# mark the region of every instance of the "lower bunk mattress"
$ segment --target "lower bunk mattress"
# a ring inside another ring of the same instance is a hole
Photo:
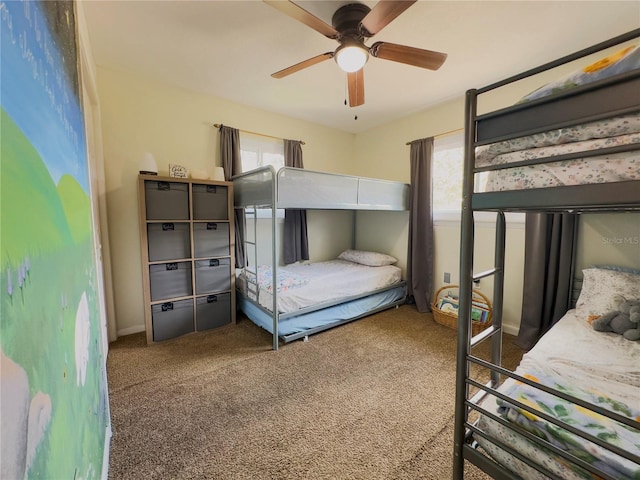
[[[312,263],[301,263],[278,267],[276,280],[277,308],[280,313],[290,313],[325,302],[337,300],[370,292],[393,285],[401,281],[401,269],[393,265],[371,266],[344,260],[337,259],[328,261]],[[244,271],[239,274],[237,280],[237,287],[243,295],[257,302],[267,310],[273,310],[273,275],[271,266],[261,264],[256,272]]]
[[[572,309],[526,354],[515,372],[527,378],[636,421],[640,421],[640,343],[627,340],[619,335],[594,331],[588,321],[589,316]],[[504,400],[489,395],[481,404],[482,408],[572,454],[616,479],[640,479],[640,465],[576,435]],[[640,458],[640,430],[621,423],[512,379],[507,379],[497,390],[511,398],[554,417]],[[531,442],[518,433],[482,414],[476,425],[491,437],[498,439],[563,479],[591,479],[598,478],[583,468],[571,464],[555,453]],[[526,479],[546,479],[547,477],[477,434],[474,439],[490,456],[507,469]]]
[[[363,316],[369,312],[379,310],[388,305],[396,304],[405,298],[405,287],[401,277],[401,269],[393,265],[369,266],[345,260],[337,259],[324,262],[296,264],[277,268],[276,287],[276,301],[279,314],[283,316],[278,323],[278,335],[283,336],[319,328],[333,323],[337,324]],[[238,303],[241,309],[258,325],[273,333],[273,272],[270,266],[259,266],[255,272],[243,271],[238,276],[236,284],[239,292]]]

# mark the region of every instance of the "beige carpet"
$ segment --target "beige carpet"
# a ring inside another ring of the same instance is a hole
[[[452,437],[455,370],[455,332],[435,323],[430,315],[418,314],[413,307],[403,306],[312,336],[308,342],[296,341],[272,352],[270,335],[240,315],[236,326],[146,347],[143,333],[125,337],[111,344],[108,367],[113,435],[110,454],[110,478],[313,479],[451,479]],[[505,363],[513,367],[523,353],[507,339],[504,348]],[[489,478],[469,465],[465,478],[480,479]]]

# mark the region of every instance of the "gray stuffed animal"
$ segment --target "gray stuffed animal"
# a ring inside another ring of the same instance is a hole
[[[592,326],[594,330],[602,332],[613,332],[622,335],[629,340],[636,341],[640,341],[640,300],[627,300],[622,296],[615,298],[618,302],[618,309],[607,313],[593,321]]]

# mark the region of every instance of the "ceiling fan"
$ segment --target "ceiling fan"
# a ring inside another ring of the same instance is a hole
[[[385,42],[377,42],[368,47],[364,44],[365,40],[375,35],[413,4],[417,0],[381,0],[371,8],[361,3],[353,3],[342,6],[333,13],[331,26],[292,1],[274,0],[262,0],[266,3],[293,18],[301,22],[329,38],[337,40],[340,44],[335,51],[320,54],[274,73],[270,76],[279,79],[331,58],[335,59],[341,69],[347,72],[349,104],[352,108],[364,104],[364,86],[363,67],[370,56],[411,65],[437,71],[447,58],[448,54]]]

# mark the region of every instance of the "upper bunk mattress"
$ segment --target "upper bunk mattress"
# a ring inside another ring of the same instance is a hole
[[[488,175],[482,177],[480,192],[491,192],[638,180],[640,176],[640,111],[574,126],[560,128],[476,147],[476,168],[501,165],[502,169],[489,171]],[[640,45],[631,45],[545,85],[521,99],[518,104],[536,102],[548,96],[550,102],[555,102],[554,96],[561,102],[561,95],[574,89],[610,78],[615,81],[620,75],[638,72],[640,68]],[[524,162],[538,159],[542,160],[534,165],[518,165],[517,162]],[[551,160],[563,155],[572,155],[572,159]],[[636,98],[631,104],[640,108],[640,99]],[[579,152],[590,152],[582,158]],[[601,154],[593,154],[602,149]]]
[[[476,167],[482,167],[500,165],[503,169],[490,171],[480,191],[485,192],[517,190],[572,185],[640,180],[640,111],[628,115],[550,131],[480,147],[476,150]],[[527,166],[509,166],[517,162],[542,159],[551,159],[556,156],[608,149],[613,147],[629,147],[630,151],[619,153],[607,153]]]
[[[401,282],[401,269],[393,265],[377,266],[373,267],[337,259],[323,262],[295,264],[277,268],[277,308],[280,313],[291,313],[307,307],[375,291]],[[272,266],[263,265],[258,267],[257,280],[259,286],[257,302],[264,308],[271,311],[273,307]],[[249,272],[243,271],[238,276],[237,287],[243,295],[255,301],[256,295],[247,284],[246,275],[256,276]]]

